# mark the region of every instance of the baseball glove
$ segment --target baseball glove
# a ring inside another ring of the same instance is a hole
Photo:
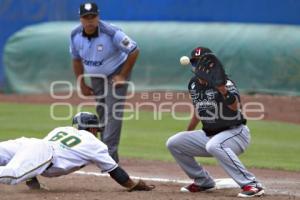
[[[147,185],[144,181],[140,180],[135,184],[135,185],[128,189],[128,192],[137,191],[150,191],[154,189],[156,187],[153,185]]]
[[[222,85],[224,85],[226,82],[227,76],[225,73],[223,66],[216,56],[212,54],[207,54],[199,58],[196,65],[195,72],[196,76],[201,79],[206,80],[210,86],[215,87]]]

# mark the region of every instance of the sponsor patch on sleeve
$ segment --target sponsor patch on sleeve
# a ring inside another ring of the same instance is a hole
[[[126,47],[128,47],[130,45],[130,41],[128,37],[126,37],[122,40],[122,44]]]
[[[126,37],[125,37],[122,42],[124,46],[128,46],[130,43],[129,39]]]

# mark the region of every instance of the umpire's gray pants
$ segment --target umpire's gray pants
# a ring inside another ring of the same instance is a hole
[[[113,86],[112,79],[113,75],[107,77],[106,84],[104,78],[98,78],[92,77],[91,82],[93,90],[96,96],[97,105],[96,110],[99,117],[100,122],[103,126],[103,130],[101,134],[101,140],[108,146],[108,150],[111,157],[118,163],[119,161],[118,150],[118,146],[120,141],[120,137],[122,125],[122,119],[123,115],[124,103],[127,91],[128,86],[127,84],[117,87]]]
[[[261,184],[257,182],[253,174],[248,171],[238,158],[238,155],[244,152],[250,142],[250,135],[248,127],[244,125],[241,125],[232,129],[224,131],[210,138],[205,135],[204,131],[200,130],[181,132],[169,138],[167,142],[167,147],[177,162],[187,175],[194,180],[197,185],[208,187],[215,185],[213,178],[210,175],[203,167],[196,162],[195,157],[215,157],[221,166],[226,172],[231,177],[242,187],[248,185],[261,186]]]

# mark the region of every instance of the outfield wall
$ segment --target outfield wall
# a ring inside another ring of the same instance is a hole
[[[245,92],[263,92],[290,95],[300,95],[300,27],[296,26],[272,25],[261,25],[226,23],[189,23],[167,22],[121,22],[115,21],[114,23],[123,28],[125,32],[137,41],[141,50],[141,54],[135,67],[132,78],[138,90],[186,90],[187,83],[192,74],[189,68],[181,67],[178,61],[181,55],[189,55],[191,49],[198,45],[210,47],[222,61],[229,76],[236,81],[240,89]],[[55,23],[46,23],[28,27],[13,35],[9,40],[5,48],[4,57],[5,71],[8,83],[6,91],[12,93],[38,93],[49,92],[49,87],[53,81],[67,80],[74,84],[74,77],[71,66],[70,56],[68,50],[69,35],[72,28],[76,26],[78,22],[57,22]],[[66,85],[59,85],[55,89],[59,91],[64,91]]]

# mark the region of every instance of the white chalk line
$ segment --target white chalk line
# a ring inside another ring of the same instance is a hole
[[[190,180],[180,180],[163,178],[147,177],[130,176],[132,179],[137,180],[141,179],[147,181],[166,183],[185,184],[189,184],[193,182]],[[233,179],[229,178],[223,178],[219,179],[214,179],[214,180],[216,183],[216,189],[223,189],[240,188],[239,186]],[[104,174],[96,172],[90,172],[80,170],[73,173],[77,175],[91,176],[106,177],[110,177],[109,174]],[[287,191],[272,189],[268,189],[269,192],[267,193],[272,194],[279,194],[293,196],[300,196],[300,194],[292,194],[291,192]]]
[[[157,182],[166,183],[187,184],[189,184],[193,182],[190,180],[183,180],[167,179],[161,178],[147,177],[129,176],[133,179],[137,180],[141,179],[147,181]],[[224,178],[222,179],[217,179],[213,180],[216,182],[216,189],[222,189],[235,188],[239,188],[238,184],[236,184],[233,180],[233,179],[228,178]],[[109,175],[107,174],[103,174],[95,172],[88,172],[80,170],[81,171],[73,172],[78,175],[96,176],[105,177],[109,177]]]

